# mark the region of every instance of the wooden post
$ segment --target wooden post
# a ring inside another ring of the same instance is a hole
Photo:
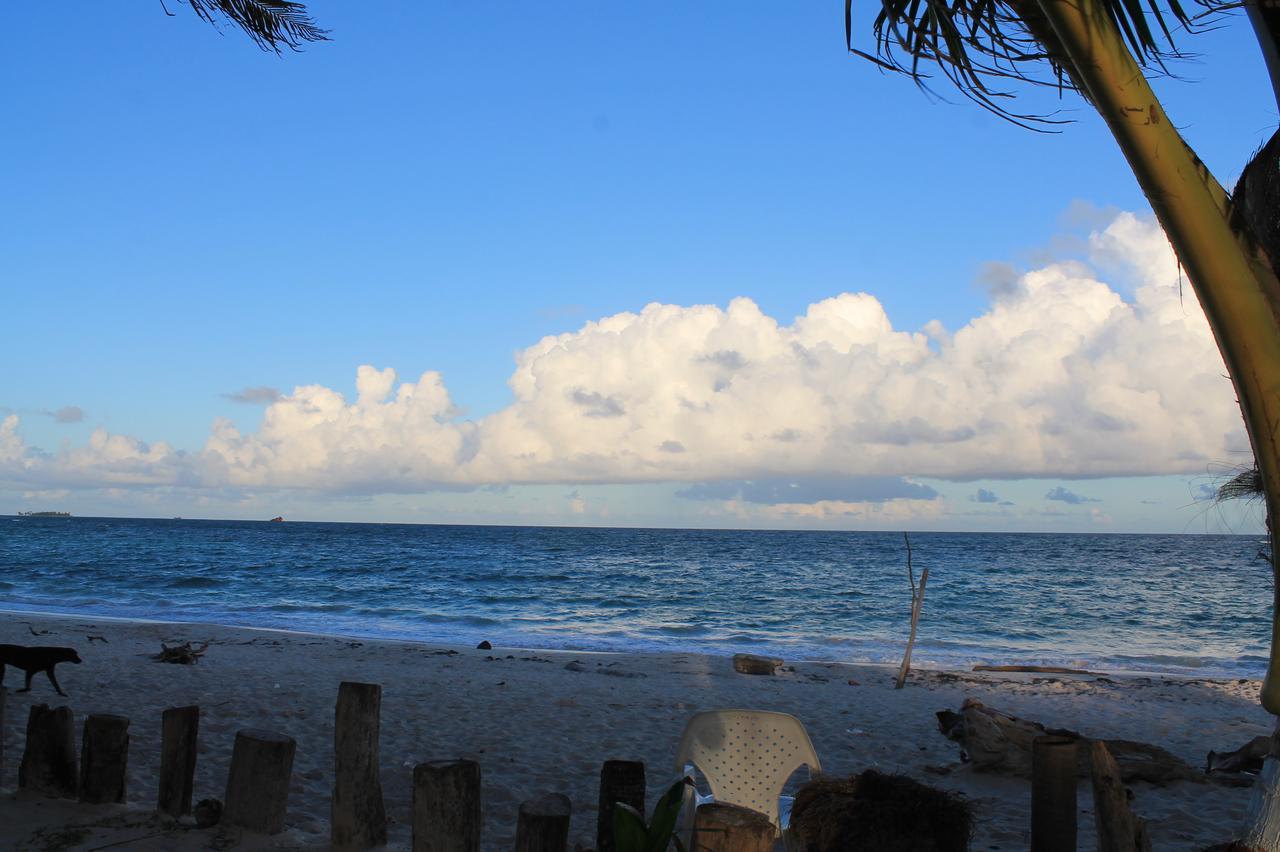
[[[620,802],[629,805],[641,814],[645,813],[645,765],[642,761],[608,760],[602,766],[600,777],[596,848],[598,852],[614,852],[613,831],[613,815],[615,803]]]
[[[1032,759],[1031,852],[1075,852],[1077,845],[1077,742],[1073,738],[1051,735],[1041,735],[1034,739],[1032,745]]]
[[[70,707],[62,706],[52,710],[45,704],[31,706],[27,725],[25,746],[19,769],[19,788],[31,790],[52,797],[76,799],[78,783],[75,747],[74,717]]]
[[[121,803],[125,801],[129,738],[128,730],[130,722],[125,716],[102,714],[90,714],[84,724],[81,749],[79,801],[86,803]]]
[[[480,803],[481,771],[479,763],[469,760],[442,760],[417,764],[413,772],[412,852],[480,852],[481,810]]]
[[[695,814],[692,852],[773,852],[777,835],[776,827],[764,814],[745,808],[724,803],[711,803],[699,807]]]
[[[0,685],[0,780],[4,777],[3,772],[5,763],[4,758],[4,732],[7,730],[5,722],[6,716],[6,704],[7,688]]]
[[[570,824],[571,804],[569,798],[561,794],[548,794],[537,798],[523,802],[519,808],[514,852],[565,852]]]
[[[197,741],[200,713],[198,705],[165,709],[162,715],[162,737],[158,801],[157,810],[176,819],[191,812],[194,775],[197,757]]]
[[[1120,779],[1120,772],[1105,743],[1095,740],[1091,747],[1091,774],[1098,852],[1151,852],[1151,843],[1147,831],[1145,821],[1137,817],[1130,808],[1127,791]]]
[[[377,684],[341,682],[335,712],[334,751],[335,771],[331,810],[331,843],[337,849],[363,849],[385,845],[387,841],[387,823],[379,772],[379,746],[381,686]]]
[[[903,688],[909,669],[910,661],[922,608],[929,570],[927,565],[923,571],[918,589],[915,583],[912,565],[912,551],[908,536],[905,531],[903,535],[907,551],[907,566],[912,599],[910,628],[909,637],[904,656],[895,685],[895,689]]]
[[[295,741],[288,736],[260,729],[243,729],[236,734],[225,795],[223,823],[266,834],[276,834],[284,828],[292,766],[296,747]]]

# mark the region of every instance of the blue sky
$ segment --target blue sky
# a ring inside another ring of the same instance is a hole
[[[686,309],[747,299],[780,328],[841,293],[871,294],[896,332],[921,333],[932,320],[950,333],[996,311],[1001,288],[1027,274],[1070,267],[1076,279],[1102,282],[1128,304],[1157,276],[1141,234],[1118,238],[1127,261],[1099,257],[1096,241],[1123,211],[1150,216],[1141,193],[1103,126],[1078,99],[1033,92],[1027,108],[1066,111],[1080,121],[1056,135],[1031,134],[998,121],[939,86],[944,104],[844,53],[841,4],[548,3],[535,7],[311,2],[334,41],[281,57],[262,53],[236,31],[219,34],[180,4],[78,4],[71,15],[28,4],[8,11],[0,97],[9,130],[0,141],[6,227],[0,231],[3,320],[0,416],[17,415],[9,473],[0,472],[0,511],[63,506],[84,514],[499,522],[1004,529],[1257,530],[1257,513],[1210,509],[1195,498],[1220,466],[1240,462],[1239,437],[1217,419],[1227,389],[1180,409],[1160,387],[1161,407],[1125,421],[1158,437],[1128,465],[1109,460],[1106,433],[1073,436],[1056,455],[971,453],[972,465],[856,449],[753,455],[736,447],[701,452],[684,433],[660,440],[650,407],[568,362],[538,380],[578,407],[572,424],[546,406],[512,410],[517,358],[551,334],[593,366],[606,363],[587,324],[657,303]],[[344,437],[296,423],[276,439],[319,454],[292,466],[257,440],[265,409],[227,398],[248,388],[319,386],[355,399],[358,366],[394,369],[400,382],[437,370],[451,402],[423,417],[483,425],[431,439],[514,449],[534,430],[558,457],[532,471],[495,458],[465,475],[436,466],[401,476],[421,451],[412,422],[354,422],[365,447],[391,444],[408,462],[352,459]],[[1204,59],[1176,66],[1183,79],[1158,83],[1168,111],[1216,174],[1229,181],[1277,123],[1276,103],[1243,17],[1183,42]],[[872,395],[854,360],[824,375],[814,397],[856,397],[860,439],[892,448],[1010,421],[995,402],[963,425],[937,426],[966,407],[965,367],[938,368],[947,406],[906,429],[908,403]],[[565,455],[625,419],[613,446],[643,432],[683,457],[668,478],[659,455],[639,467]],[[783,395],[750,370],[732,378],[743,395],[716,430],[748,430],[757,410]],[[236,464],[195,464],[220,417],[238,429]],[[733,348],[690,354],[753,363],[810,337],[796,330],[746,358]],[[686,352],[658,337],[610,356],[624,375],[643,351]],[[794,421],[767,433],[792,446],[814,439],[801,402]],[[94,456],[95,432],[131,442],[128,463]],[[683,373],[676,358],[645,399],[666,398]],[[711,315],[680,314],[653,334],[685,334]],[[1145,375],[1120,378],[1126,388],[1166,380]],[[778,389],[790,387],[786,365],[769,372]],[[1052,410],[1069,411],[1070,378]],[[156,460],[157,443],[185,459]],[[947,335],[919,344],[943,352]],[[1089,500],[1049,499],[1061,489]]]

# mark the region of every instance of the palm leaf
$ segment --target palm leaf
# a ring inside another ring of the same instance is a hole
[[[903,74],[928,90],[929,70],[936,70],[960,92],[984,108],[1021,126],[1044,130],[1046,125],[1065,123],[1049,116],[1016,113],[1005,105],[1013,95],[1012,82],[1080,91],[1072,65],[1036,0],[867,0],[877,5],[872,25],[874,52],[856,48],[853,33],[854,0],[845,0],[844,19],[847,50],[886,69]],[[1126,0],[1092,0],[1119,30],[1140,64],[1164,72],[1166,59],[1183,56],[1175,44],[1171,29],[1193,30],[1199,18],[1240,5],[1238,0],[1195,0],[1207,11],[1193,19],[1178,0]]]
[[[184,0],[200,18],[216,26],[222,20],[228,21],[242,30],[262,49],[280,53],[283,46],[296,51],[306,42],[328,41],[328,31],[320,28],[313,22],[304,4],[295,0]]]

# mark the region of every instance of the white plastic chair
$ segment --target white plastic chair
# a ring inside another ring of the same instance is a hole
[[[687,849],[691,850],[695,808],[711,801],[719,801],[752,809],[768,816],[785,840],[792,798],[780,796],[787,781],[800,766],[807,766],[811,774],[821,771],[819,760],[803,724],[795,717],[785,713],[751,710],[719,710],[697,713],[687,723],[677,751],[676,767],[681,776],[692,777],[693,767],[701,771],[710,786],[711,797],[700,796],[691,787],[681,813],[679,834]]]

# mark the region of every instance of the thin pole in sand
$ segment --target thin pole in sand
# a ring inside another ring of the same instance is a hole
[[[381,686],[377,684],[341,682],[335,712],[335,773],[331,809],[331,843],[337,849],[363,849],[387,844],[387,822],[379,771],[379,750]]]
[[[162,733],[159,786],[157,808],[160,812],[175,818],[183,816],[191,812],[194,777],[197,758],[197,743],[200,713],[199,706],[191,706],[166,708],[162,714]]]
[[[905,531],[903,535],[907,553],[907,568],[912,600],[910,631],[904,657],[895,685],[895,689],[903,688],[909,669],[911,656],[923,603],[929,570],[927,566],[923,569],[918,589],[915,581],[912,563],[912,551],[908,535]]]

